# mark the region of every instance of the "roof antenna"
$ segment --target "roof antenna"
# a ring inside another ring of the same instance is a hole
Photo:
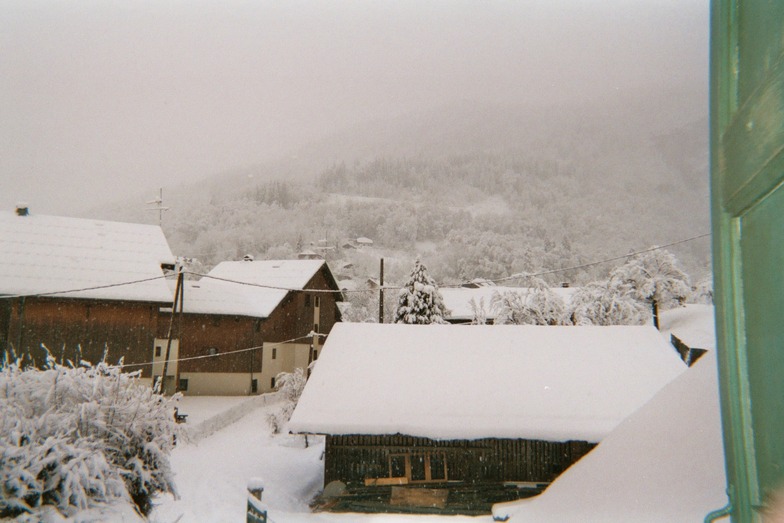
[[[152,211],[159,211],[159,226],[162,226],[162,216],[164,211],[167,211],[171,208],[162,206],[163,202],[162,189],[161,187],[159,190],[159,196],[155,199],[146,202],[146,204],[151,205],[156,205],[156,207],[152,207],[145,209]]]

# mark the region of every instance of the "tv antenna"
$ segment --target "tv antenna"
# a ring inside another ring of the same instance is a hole
[[[158,197],[152,200],[146,202],[146,204],[151,205],[155,205],[155,207],[150,207],[145,210],[152,211],[159,211],[159,226],[162,226],[162,216],[164,211],[167,211],[171,208],[163,206],[163,193],[162,188],[160,188]]]

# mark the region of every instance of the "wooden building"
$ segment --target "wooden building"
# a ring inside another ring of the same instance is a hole
[[[164,267],[174,268],[174,258],[159,226],[30,214],[28,209],[19,208],[16,213],[0,211],[0,349],[4,357],[24,356],[25,364],[44,365],[49,352],[58,362],[100,361],[106,352],[109,363],[116,363],[122,358],[127,363],[140,363],[148,360],[158,328],[159,308],[171,303],[172,295],[164,278]]]
[[[686,368],[664,338],[652,327],[575,327],[340,324],[333,329],[290,422],[293,432],[326,435],[324,485],[338,480],[347,486],[346,494],[324,502],[339,510],[395,510],[475,514],[489,512],[491,504],[537,493]]]
[[[306,368],[317,357],[324,339],[341,316],[336,303],[343,298],[327,264],[322,260],[248,260],[221,263],[198,282],[186,281],[183,293],[183,315],[176,314],[172,323],[171,307],[163,309],[159,325],[154,372],[157,377],[162,374],[169,327],[171,323],[176,342],[170,352],[170,362],[167,366],[167,378],[184,394],[219,395],[253,394],[274,390],[276,376],[281,372],[291,372],[298,368]],[[324,336],[309,336],[313,332]]]

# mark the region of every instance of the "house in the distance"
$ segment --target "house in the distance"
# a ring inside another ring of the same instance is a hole
[[[149,360],[158,327],[158,309],[172,302],[172,294],[164,278],[164,268],[174,268],[174,257],[159,226],[33,214],[25,207],[19,207],[16,212],[0,212],[0,350],[11,357],[24,355],[23,362],[40,366],[46,362],[47,350],[58,362],[101,361],[106,352],[108,362],[142,363]],[[142,366],[143,373],[150,374],[150,366]]]
[[[218,395],[235,395],[259,393],[274,389],[276,376],[281,372],[291,372],[298,368],[306,369],[318,356],[324,338],[340,318],[337,302],[343,300],[340,290],[325,260],[223,261],[198,282],[186,281],[183,293],[183,313],[173,315],[176,348],[170,348],[170,362],[167,366],[166,376],[183,394]],[[161,321],[156,352],[156,375],[161,375],[168,341],[169,321]],[[170,307],[162,311],[163,317],[172,317]],[[312,332],[325,336],[311,336]]]
[[[492,308],[492,300],[495,293],[515,292],[524,297],[531,291],[527,288],[496,286],[485,281],[476,281],[469,286],[443,288],[439,289],[447,311],[446,321],[453,324],[464,324],[471,323],[478,314],[489,324],[493,324],[495,320],[495,313]],[[572,295],[577,289],[569,287],[554,287],[549,289],[568,303]]]
[[[346,323],[335,326],[289,423],[293,432],[326,435],[324,483],[343,482],[347,492],[324,503],[336,510],[386,511],[391,510],[476,514],[490,512],[491,503],[533,495],[590,450],[623,420],[687,368],[657,330],[648,326],[580,327],[407,325]]]

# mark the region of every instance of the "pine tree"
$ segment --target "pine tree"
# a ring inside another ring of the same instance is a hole
[[[394,323],[417,324],[447,323],[444,319],[447,313],[446,309],[443,303],[443,299],[433,278],[429,276],[426,266],[417,259],[409,280],[401,290],[398,297],[398,304],[395,311]]]

